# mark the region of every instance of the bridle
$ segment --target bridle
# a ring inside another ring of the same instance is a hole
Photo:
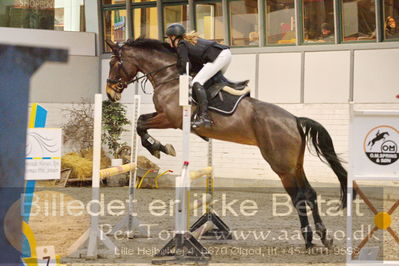
[[[142,76],[135,78],[135,76],[131,79],[127,81],[123,80],[121,76],[118,80],[112,79],[107,79],[107,82],[113,84],[117,84],[120,86],[112,87],[111,89],[118,93],[122,93],[125,88],[130,84],[138,81],[142,79],[141,83],[141,87],[142,91],[146,94],[152,94],[146,92],[145,87],[148,81],[149,76],[150,77],[154,79],[153,75],[172,66],[176,65],[176,63],[175,63],[163,67],[154,71],[147,73],[146,73]],[[129,77],[129,73],[128,73],[123,65],[123,61],[121,57],[121,55],[112,55],[111,60],[115,57],[118,61],[118,70],[117,68],[118,73],[122,70],[126,77]],[[178,77],[156,84],[156,86],[175,80],[179,78],[180,77]]]

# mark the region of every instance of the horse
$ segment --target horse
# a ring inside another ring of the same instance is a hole
[[[270,165],[272,169],[280,178],[284,187],[297,211],[299,217],[301,233],[304,239],[306,249],[313,247],[313,232],[308,220],[306,205],[310,207],[315,225],[315,231],[320,237],[322,244],[328,248],[332,247],[333,239],[328,235],[327,230],[320,216],[317,201],[317,194],[308,181],[303,168],[305,147],[312,144],[316,154],[322,161],[329,165],[338,178],[340,186],[342,208],[345,208],[347,200],[347,173],[335,151],[332,139],[327,130],[319,123],[309,118],[295,116],[277,105],[260,101],[254,98],[247,97],[242,99],[234,114],[227,116],[211,111],[210,116],[214,123],[211,128],[200,128],[192,130],[201,137],[257,146],[260,150],[262,156]],[[175,157],[175,150],[171,144],[164,145],[150,135],[147,130],[152,129],[182,128],[182,108],[179,104],[179,75],[176,66],[177,56],[175,50],[166,43],[157,40],[141,38],[135,40],[129,39],[122,46],[107,40],[107,44],[112,50],[113,55],[110,61],[110,68],[106,86],[106,92],[110,101],[120,101],[122,92],[128,84],[139,79],[135,77],[139,71],[146,76],[153,86],[153,101],[156,112],[141,115],[137,122],[137,131],[143,146],[153,155],[159,158],[161,152]],[[196,107],[192,106],[194,112]]]
[[[375,136],[370,142],[369,140],[368,146],[372,145],[371,146],[371,148],[373,147],[376,142],[381,140],[385,140],[385,135],[389,136],[389,133],[388,132],[384,132],[380,133],[379,129],[376,134],[376,138]]]

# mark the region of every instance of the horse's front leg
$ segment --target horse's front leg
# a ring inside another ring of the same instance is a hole
[[[160,129],[173,128],[173,126],[166,117],[164,113],[160,113],[154,112],[156,113],[144,114],[140,116],[137,122],[137,132],[141,139],[142,144],[151,154],[159,159],[160,157],[160,152],[173,156],[177,156],[174,147],[170,144],[163,145],[159,141],[154,138],[148,133],[148,129]]]

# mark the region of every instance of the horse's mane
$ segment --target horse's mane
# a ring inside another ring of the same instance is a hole
[[[167,43],[166,42],[162,42],[158,40],[154,39],[149,39],[142,37],[138,38],[134,40],[132,39],[128,39],[125,43],[125,45],[132,47],[134,47],[151,50],[155,50],[166,53],[172,54],[176,54],[176,50]]]

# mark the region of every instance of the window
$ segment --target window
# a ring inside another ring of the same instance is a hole
[[[258,13],[257,0],[234,0],[229,2],[230,31],[231,38],[230,42],[232,46],[259,46],[258,21]]]
[[[335,42],[334,29],[334,13],[333,0],[305,0],[303,8],[303,37],[305,43],[322,43],[324,42],[331,43]]]
[[[134,34],[135,38],[142,36],[147,38],[158,39],[158,20],[157,11],[156,7],[152,7],[150,8],[140,8],[134,9],[133,17],[134,19],[133,24],[134,30]]]
[[[126,23],[126,10],[105,10],[104,13],[104,40],[111,40],[115,42],[122,42],[126,41],[127,32]],[[111,51],[109,47],[105,44],[104,45],[106,53]]]
[[[187,29],[188,18],[187,13],[187,5],[178,5],[174,6],[170,5],[172,6],[164,6],[163,10],[164,14],[164,31],[170,24],[175,23],[180,23],[184,25]]]
[[[43,29],[65,31],[85,31],[85,23],[84,0],[65,0],[61,1],[47,0],[39,0],[37,1],[0,1],[0,27],[13,27],[20,28]]]
[[[399,39],[399,28],[398,24],[399,20],[399,0],[385,0],[384,3],[384,39],[388,40],[391,39]]]
[[[267,44],[296,44],[295,14],[294,0],[266,0],[266,38]]]
[[[362,0],[358,1],[354,0],[343,0],[342,6],[343,40],[346,41],[354,41],[375,40],[376,19],[375,16],[375,0]]]
[[[224,30],[222,10],[222,6],[220,2],[214,3],[197,4],[195,7],[196,29],[200,36],[205,39],[214,40],[218,42],[224,42]]]

